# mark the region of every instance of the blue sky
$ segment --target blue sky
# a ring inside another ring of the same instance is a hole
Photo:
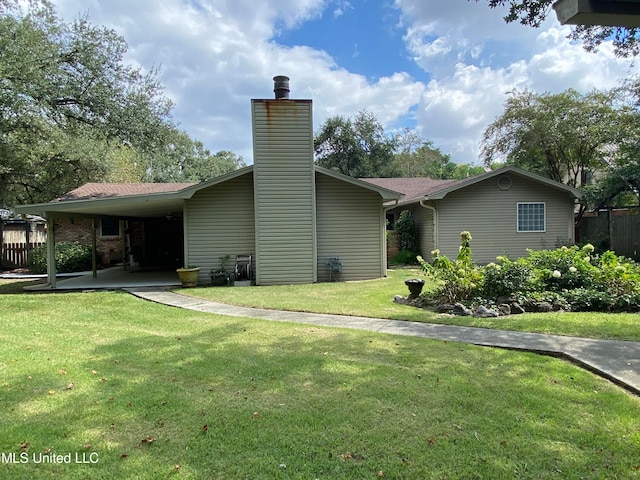
[[[478,163],[479,142],[483,131],[501,112],[509,90],[526,88],[538,92],[557,92],[572,88],[582,91],[613,88],[624,77],[637,73],[639,67],[614,56],[610,45],[604,44],[597,54],[588,53],[565,38],[571,29],[559,25],[553,13],[538,30],[503,22],[504,10],[489,8],[484,0],[262,0],[52,0],[60,16],[69,21],[87,13],[92,22],[115,29],[130,45],[125,60],[146,70],[159,65],[166,94],[175,102],[174,120],[194,138],[201,140],[210,151],[232,150],[252,162],[250,98],[273,98],[273,75],[285,74],[291,78],[291,98],[313,98],[315,130],[331,115],[356,115],[361,109],[374,113],[390,134],[404,127],[413,129],[460,163]]]

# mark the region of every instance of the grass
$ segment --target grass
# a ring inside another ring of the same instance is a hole
[[[145,302],[121,292],[38,294],[4,294],[0,323],[0,452],[30,455],[43,453],[72,454],[72,463],[44,464],[0,464],[0,479],[103,479],[122,478],[229,479],[388,478],[393,479],[640,478],[640,399],[578,367],[550,357],[429,340],[205,314]],[[75,454],[98,463],[74,464]]]
[[[640,315],[627,313],[614,314],[590,312],[562,312],[539,314],[534,313],[486,319],[445,315],[404,305],[393,303],[393,295],[408,295],[408,290],[403,281],[408,278],[420,277],[419,269],[391,269],[387,278],[361,282],[341,282],[306,285],[295,285],[231,288],[215,288],[203,287],[177,290],[181,293],[236,305],[287,310],[350,315],[434,323],[584,337],[589,338],[640,341]]]

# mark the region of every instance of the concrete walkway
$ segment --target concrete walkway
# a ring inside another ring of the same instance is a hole
[[[640,396],[640,342],[601,340],[477,328],[442,325],[414,322],[360,317],[281,311],[234,306],[181,295],[162,288],[145,287],[124,289],[135,296],[162,304],[198,311],[233,316],[246,317],[277,321],[311,324],[322,326],[356,329],[384,333],[467,343],[476,345],[534,352],[568,359]]]

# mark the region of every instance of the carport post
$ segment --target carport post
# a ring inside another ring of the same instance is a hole
[[[92,218],[91,238],[92,242],[92,278],[97,279],[97,257],[96,252],[97,248],[96,223],[96,219]]]
[[[52,215],[50,213],[47,217],[47,235],[46,239],[47,253],[47,265],[48,281],[51,289],[56,289],[56,276],[55,253],[55,221]]]

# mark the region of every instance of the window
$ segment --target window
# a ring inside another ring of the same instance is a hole
[[[386,213],[386,229],[390,231],[391,231],[395,229],[395,214],[393,213]]]
[[[101,233],[101,237],[118,237],[120,234],[120,221],[116,218],[103,218],[100,222]]]
[[[543,232],[546,230],[545,203],[542,202],[538,203],[523,203],[517,203],[517,232]]]

